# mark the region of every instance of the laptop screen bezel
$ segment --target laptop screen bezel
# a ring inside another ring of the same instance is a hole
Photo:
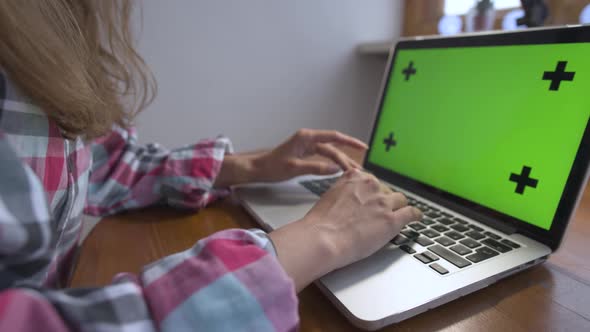
[[[501,228],[512,229],[547,245],[555,251],[559,245],[569,222],[573,214],[576,204],[585,186],[590,158],[590,119],[586,126],[584,134],[551,225],[548,231],[526,222],[447,192],[372,163],[368,160],[369,150],[363,163],[363,167],[383,180],[426,198],[436,203],[448,206],[472,219],[480,220],[497,225]],[[370,137],[369,144],[370,150],[373,145],[377,125],[382,112],[383,104],[398,51],[410,49],[425,49],[466,47],[549,44],[590,42],[590,26],[556,28],[521,31],[517,32],[468,35],[455,37],[419,38],[401,41],[397,43],[390,57]]]

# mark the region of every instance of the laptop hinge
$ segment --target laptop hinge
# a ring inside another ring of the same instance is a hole
[[[476,220],[503,233],[507,235],[511,235],[517,232],[517,228],[513,226],[505,224],[505,223],[494,220],[490,218],[483,217],[481,218],[477,218]]]
[[[518,230],[516,227],[494,218],[488,216],[482,215],[474,211],[461,206],[453,202],[446,201],[437,203],[440,204],[470,218],[497,230],[507,235],[511,235],[517,232]]]
[[[511,235],[517,233],[518,229],[511,225],[488,216],[482,215],[452,202],[444,201],[446,202],[437,202],[437,203],[479,222],[497,230],[507,235]]]

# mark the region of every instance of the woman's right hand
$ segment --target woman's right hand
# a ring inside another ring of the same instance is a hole
[[[304,218],[272,232],[270,236],[275,245],[280,263],[295,282],[298,290],[302,289],[308,284],[331,271],[362,259],[372,254],[381,248],[397,234],[406,223],[422,219],[422,213],[417,209],[407,205],[407,200],[403,194],[392,191],[384,186],[372,175],[354,169],[344,173],[329,191],[325,193]]]

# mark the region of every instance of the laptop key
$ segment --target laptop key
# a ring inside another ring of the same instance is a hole
[[[460,244],[458,244],[451,247],[449,248],[453,251],[462,256],[463,256],[472,252],[473,251],[464,246]]]
[[[399,245],[403,244],[409,241],[408,238],[407,238],[403,236],[398,234],[390,241],[392,244]]]
[[[489,238],[484,240],[483,240],[480,242],[492,248],[493,249],[502,253],[504,253],[512,250],[512,248],[497,241],[493,239]]]
[[[425,236],[421,236],[413,240],[415,241],[415,242],[425,247],[429,246],[430,245],[434,244],[434,242],[426,237]]]
[[[313,188],[315,189],[311,189],[311,192],[317,195],[318,196],[320,196],[326,191],[320,188]]]
[[[415,222],[410,224],[407,226],[417,231],[419,231],[424,229],[427,227],[422,224],[418,222]]]
[[[458,218],[454,218],[453,220],[458,223],[465,225],[469,223],[468,222],[462,219]]]
[[[484,230],[484,229],[478,226],[471,224],[470,223],[469,227],[476,231],[481,232],[485,231]]]
[[[435,226],[431,226],[431,228],[439,232],[445,232],[449,230],[450,229],[442,225],[433,225]]]
[[[409,230],[402,230],[400,233],[407,237],[407,238],[412,239],[419,237],[421,235],[417,232],[412,230],[407,229]]]
[[[332,184],[333,184],[337,182],[340,178],[340,176],[334,176],[336,177],[328,178],[327,181]]]
[[[471,231],[464,234],[476,240],[480,240],[486,237],[481,233],[476,231]]]
[[[431,260],[431,262],[439,260],[439,257],[433,253],[429,251],[426,251],[421,254],[427,257]]]
[[[450,228],[456,231],[460,232],[464,232],[470,230],[470,228],[462,224],[458,224],[460,223],[450,226]]]
[[[427,264],[431,262],[431,260],[427,257],[422,254],[418,254],[414,255],[414,257],[421,261],[423,263]]]
[[[493,233],[489,232],[484,232],[484,236],[485,235],[495,240],[500,240],[501,238],[501,237]]]
[[[413,254],[417,252],[412,248],[410,246],[403,244],[405,245],[401,245],[399,248],[409,254]]]
[[[471,265],[471,263],[465,259],[445,248],[441,246],[437,245],[429,247],[429,250],[458,267],[461,268]]]
[[[427,229],[421,232],[421,233],[429,238],[434,238],[439,236],[440,234],[437,232],[431,229]]]
[[[486,254],[495,256],[498,255],[498,252],[495,251],[488,247],[484,246],[483,246],[480,248],[476,249],[476,252],[480,252]]]
[[[429,210],[424,211],[423,209],[423,211],[424,215],[431,218],[436,218],[440,217],[440,214],[436,212]]]
[[[429,226],[436,223],[434,220],[427,218],[422,218],[424,219],[420,222],[423,224]]]
[[[459,243],[463,244],[464,245],[469,248],[473,249],[481,246],[482,245],[478,242],[470,238],[466,238],[466,239],[460,241]]]
[[[444,225],[448,225],[447,226],[452,224],[455,222],[452,219],[448,218],[442,218],[438,220],[436,220],[440,223]]]
[[[443,275],[447,274],[449,271],[443,267],[439,264],[438,263],[434,263],[430,265],[430,269],[431,268],[440,274]]]
[[[520,246],[520,245],[507,239],[504,239],[500,242],[507,245],[511,247],[516,249],[521,247]]]
[[[446,247],[451,245],[455,244],[455,242],[447,237],[444,236],[437,238],[435,241],[442,245]]]
[[[498,255],[498,253],[484,246],[484,247],[478,249],[477,248],[475,253],[470,255],[466,256],[467,259],[474,263],[477,263],[490,258]]]
[[[424,212],[424,213],[429,211],[428,207],[426,205],[419,203],[417,203],[415,207],[419,209],[423,212]]]
[[[465,236],[455,231],[452,231],[445,233],[446,236],[454,240],[459,240],[465,238]]]
[[[310,184],[310,182],[308,181],[303,181],[299,183],[306,188],[309,188]]]
[[[444,212],[441,212],[441,215],[444,217],[448,218],[452,218],[452,215],[448,213]]]

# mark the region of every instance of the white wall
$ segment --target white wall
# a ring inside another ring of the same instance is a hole
[[[298,0],[294,1],[266,0],[169,0],[143,2],[143,30],[140,36],[139,49],[154,72],[159,83],[159,94],[155,101],[137,120],[142,142],[156,141],[171,147],[222,134],[231,137],[238,151],[272,146],[301,127],[337,129],[365,139],[372,120],[373,109],[385,62],[385,58],[360,56],[354,50],[360,42],[389,39],[399,36],[401,24],[402,0]]]

